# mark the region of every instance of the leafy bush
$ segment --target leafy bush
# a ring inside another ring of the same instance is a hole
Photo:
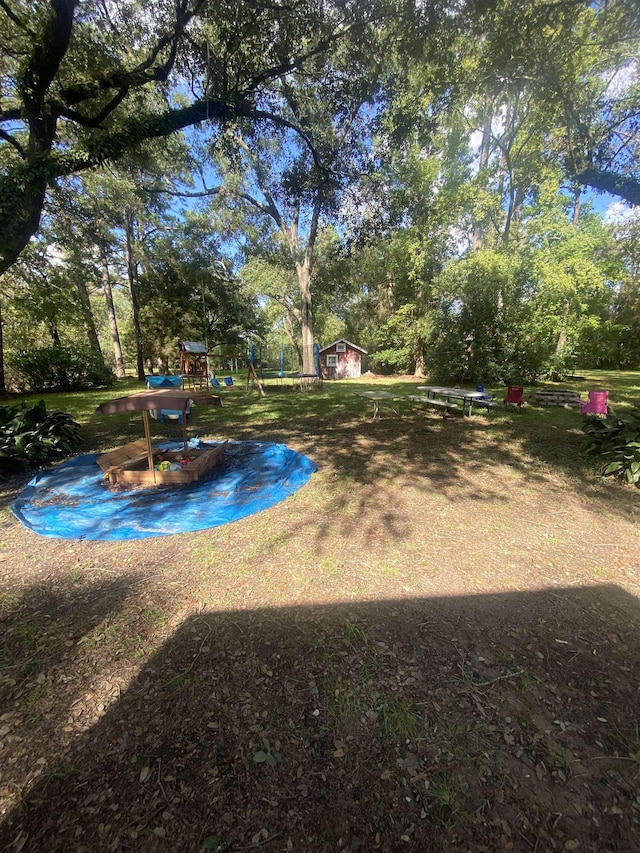
[[[68,413],[58,410],[47,412],[44,401],[40,401],[37,405],[29,406],[24,402],[14,406],[0,406],[0,473],[6,474],[38,465],[64,456],[70,453],[79,442],[79,426]]]
[[[394,373],[413,373],[416,366],[416,361],[423,348],[423,332],[424,320],[420,316],[416,303],[407,303],[396,310],[394,314],[378,329],[371,358],[374,369],[384,374]]]
[[[604,466],[603,475],[614,475],[631,484],[640,485],[640,410],[634,410],[630,415],[623,418],[610,413],[605,420],[594,417],[588,419],[583,429],[589,440],[586,450],[587,455],[602,457]]]
[[[509,384],[535,381],[544,370],[544,363],[552,344],[553,336],[536,321],[533,301],[530,297],[533,274],[526,258],[505,255],[489,249],[484,249],[465,258],[451,262],[435,280],[433,297],[435,306],[433,332],[426,351],[426,365],[431,376],[458,382],[478,381]]]
[[[46,390],[68,391],[89,389],[97,387],[110,387],[116,381],[113,373],[105,364],[99,353],[88,346],[68,346],[44,347],[24,350],[19,361],[10,364],[14,384],[21,390],[29,390],[39,392]]]

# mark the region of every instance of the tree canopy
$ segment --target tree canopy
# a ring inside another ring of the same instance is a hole
[[[0,119],[0,273],[10,267],[38,227],[46,190],[58,178],[114,160],[148,139],[165,136],[202,121],[223,124],[240,117],[286,125],[270,85],[292,71],[304,68],[310,57],[320,54],[336,39],[352,38],[379,14],[375,4],[363,4],[354,0],[332,3],[297,0],[235,2],[196,0],[81,4],[78,0],[55,0],[34,4],[18,0],[0,8],[1,75],[3,80]]]
[[[463,5],[452,0],[268,0],[168,0],[105,2],[1,0],[0,7],[0,305],[10,337],[31,321],[40,347],[72,345],[79,335],[120,374],[134,351],[140,378],[146,359],[166,358],[181,330],[205,328],[259,335],[266,319],[283,324],[309,366],[315,333],[311,314],[317,311],[321,329],[341,330],[373,350],[380,369],[435,371],[447,365],[462,377],[482,374],[484,379],[559,371],[581,352],[594,359],[601,339],[610,359],[631,358],[637,283],[633,229],[608,229],[591,211],[585,188],[640,206],[640,11],[633,0],[477,0]],[[191,194],[190,211],[179,210],[173,193]],[[0,390],[4,387],[3,322],[0,316]],[[280,307],[260,319],[267,297]],[[176,308],[172,321],[163,326],[164,305]],[[204,295],[203,312],[190,309]]]

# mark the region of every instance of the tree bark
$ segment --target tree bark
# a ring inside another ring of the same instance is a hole
[[[132,309],[132,320],[136,345],[137,378],[144,383],[145,377],[143,350],[143,340],[139,317],[138,285],[138,276],[137,265],[135,261],[135,241],[134,216],[131,211],[127,211],[125,217],[126,253],[127,271]]]
[[[481,145],[479,154],[478,173],[480,176],[487,168],[491,151],[491,133],[493,113],[492,108],[488,107],[483,124]],[[481,249],[484,241],[484,225],[480,222],[475,222],[472,237],[472,250],[477,251]]]
[[[561,319],[561,324],[556,345],[556,354],[561,355],[565,350],[567,342],[567,328],[570,306],[569,300],[567,298],[563,305],[563,309]]]
[[[578,185],[574,187],[573,196],[574,200],[573,202],[572,219],[572,223],[574,227],[578,227],[579,223],[581,208],[581,189]]]
[[[310,267],[305,263],[296,265],[300,296],[300,308],[302,343],[302,373],[308,376],[316,374],[312,312],[311,275]]]
[[[88,290],[84,281],[79,275],[76,279],[76,286],[85,324],[85,328],[90,347],[102,358],[103,357],[95,324]]]
[[[2,308],[2,304],[0,299],[0,395],[6,395],[6,381],[4,357],[3,340],[3,329]]]
[[[106,306],[107,316],[111,335],[115,364],[115,370],[117,378],[125,378],[125,371],[114,303],[107,255],[105,247],[101,243],[100,248],[102,271],[102,283]]]

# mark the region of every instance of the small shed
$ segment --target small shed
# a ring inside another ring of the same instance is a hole
[[[200,342],[186,341],[180,342],[180,373],[185,376],[190,377],[207,377],[208,374],[207,361],[208,352],[204,344]]]
[[[320,349],[320,366],[323,379],[333,379],[356,378],[361,377],[362,367],[362,358],[367,355],[367,351],[345,339],[340,339]]]

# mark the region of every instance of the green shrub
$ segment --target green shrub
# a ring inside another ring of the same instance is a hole
[[[40,401],[37,405],[29,406],[24,402],[14,406],[0,406],[0,474],[9,474],[45,463],[67,455],[77,446],[79,439],[79,426],[70,415],[60,410],[47,412],[44,401]]]
[[[10,364],[13,380],[18,390],[39,392],[47,390],[70,391],[113,386],[115,379],[113,373],[105,364],[100,354],[90,347],[74,345],[70,346],[44,347],[24,350],[19,360]]]
[[[639,485],[640,481],[640,410],[635,409],[627,417],[617,417],[611,411],[605,420],[594,417],[588,419],[583,428],[588,440],[586,454],[602,458],[604,467],[603,474],[616,476],[631,484]]]

